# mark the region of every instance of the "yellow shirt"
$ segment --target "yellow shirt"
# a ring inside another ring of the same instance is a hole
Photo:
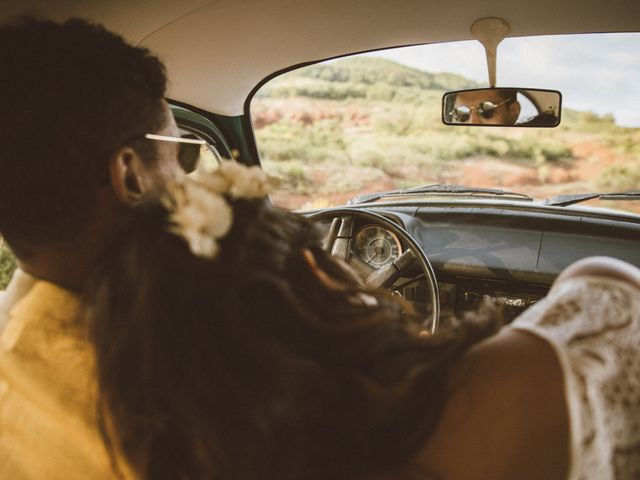
[[[96,388],[93,351],[76,322],[80,301],[75,294],[49,282],[39,280],[17,269],[7,290],[0,293],[0,480],[43,479],[49,480],[98,479],[114,478],[108,456],[97,427],[95,408]]]

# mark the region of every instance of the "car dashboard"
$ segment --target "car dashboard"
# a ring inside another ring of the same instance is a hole
[[[581,258],[598,255],[612,256],[640,266],[640,218],[636,215],[613,215],[600,210],[585,208],[550,207],[532,203],[460,201],[456,202],[432,202],[359,205],[355,208],[379,213],[402,227],[424,250],[433,268],[438,283],[441,327],[475,309],[485,300],[492,300],[504,306],[505,317],[508,322],[545,296],[557,275],[568,265]],[[399,256],[407,247],[396,235],[381,226],[355,216],[351,229],[350,244],[345,258],[365,279]],[[428,284],[416,267],[403,273],[389,289],[412,304],[417,311],[425,315],[430,313]]]

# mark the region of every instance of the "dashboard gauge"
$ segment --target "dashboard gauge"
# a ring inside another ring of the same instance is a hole
[[[364,262],[368,265],[374,268],[380,268],[389,264],[398,258],[402,252],[401,244],[398,238],[392,233],[384,228],[378,226],[370,225],[362,228],[355,234],[354,241],[354,253]]]

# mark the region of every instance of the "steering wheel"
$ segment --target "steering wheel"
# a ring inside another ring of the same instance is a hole
[[[417,261],[426,280],[432,309],[431,315],[426,318],[423,324],[424,328],[434,334],[438,326],[440,310],[438,286],[432,265],[423,249],[408,233],[405,229],[378,213],[351,208],[336,208],[307,214],[308,218],[317,221],[333,220],[329,234],[325,239],[323,247],[333,255],[346,261],[351,253],[351,245],[353,238],[353,227],[355,218],[362,218],[385,228],[397,236],[408,248],[393,262],[379,269],[365,280],[367,285],[374,288],[381,287],[390,288],[397,278],[412,265]]]

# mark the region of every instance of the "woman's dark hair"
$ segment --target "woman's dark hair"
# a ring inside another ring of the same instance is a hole
[[[446,396],[445,380],[448,366],[472,344],[493,331],[489,322],[464,323],[454,330],[427,338],[420,338],[404,305],[385,292],[366,290],[348,267],[320,249],[320,234],[312,222],[296,214],[276,209],[261,201],[238,200],[233,203],[234,223],[215,261],[192,256],[185,241],[167,231],[167,212],[158,205],[142,208],[105,257],[86,290],[86,315],[97,356],[97,371],[101,395],[98,409],[104,436],[113,451],[120,452],[143,479],[297,479],[312,480],[373,478],[407,469],[438,423]],[[331,282],[322,281],[305,261],[304,252],[309,250]],[[377,298],[377,303],[365,300],[367,295]]]
[[[0,26],[0,169],[0,232],[11,240],[43,243],[61,241],[74,237],[91,215],[99,185],[107,175],[107,162],[110,155],[132,136],[157,131],[167,121],[163,103],[166,86],[164,65],[146,49],[129,45],[124,39],[101,26],[79,19],[70,19],[62,23],[31,17],[23,17]],[[136,146],[144,159],[154,158],[152,141]]]

